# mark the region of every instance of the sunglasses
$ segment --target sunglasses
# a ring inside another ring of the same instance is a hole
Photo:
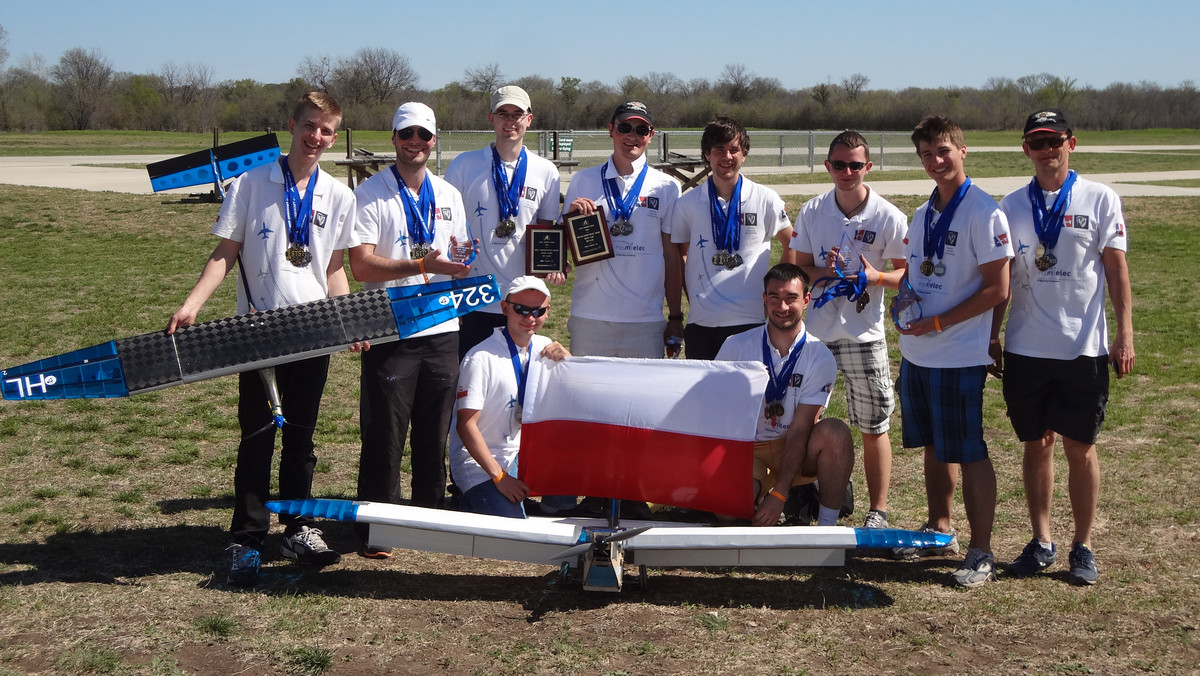
[[[651,134],[652,128],[646,125],[637,125],[636,127],[627,122],[621,122],[616,125],[617,132],[621,134],[627,134],[632,131],[643,138]]]
[[[422,127],[410,127],[396,131],[396,133],[399,140],[406,141],[413,137],[414,133],[416,133],[422,141],[428,142],[433,138],[434,134],[428,130]]]
[[[532,307],[509,301],[506,301],[519,316],[526,317],[532,316],[539,319],[549,311],[549,307]]]
[[[1031,150],[1037,151],[1042,150],[1047,148],[1056,149],[1062,146],[1070,138],[1066,136],[1052,136],[1050,137],[1038,137],[1026,139],[1025,142]]]
[[[839,160],[831,160],[830,165],[834,171],[844,171],[848,168],[852,171],[859,171],[866,167],[868,163],[857,161],[847,162]]]

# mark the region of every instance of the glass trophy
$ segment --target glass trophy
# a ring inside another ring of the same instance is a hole
[[[912,324],[918,321],[923,317],[923,313],[919,297],[909,282],[906,275],[901,282],[899,290],[890,307],[892,320],[898,329],[906,330]]]

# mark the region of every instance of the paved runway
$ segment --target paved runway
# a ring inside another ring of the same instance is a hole
[[[0,184],[24,185],[144,194],[153,193],[145,168],[137,169],[85,165],[127,164],[134,163],[142,165],[173,157],[169,155],[107,155],[103,156],[60,156],[0,158]],[[1200,188],[1139,184],[1149,181],[1200,179],[1200,170],[1183,171],[1089,174],[1087,178],[1111,185],[1121,196],[1200,196]],[[880,195],[926,195],[934,188],[931,179],[885,181],[886,171],[873,174],[869,183]],[[976,179],[979,185],[993,195],[1006,194],[1027,184],[1032,174],[1022,176]],[[832,189],[832,183],[771,185],[780,195],[817,195]],[[1114,146],[1104,148],[1109,152],[1135,152],[1153,149],[1141,146],[1135,147]],[[163,193],[183,194],[207,191],[202,185]],[[569,181],[570,174],[563,174],[564,182]]]

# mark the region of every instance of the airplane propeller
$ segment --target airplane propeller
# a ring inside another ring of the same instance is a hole
[[[597,535],[594,540],[577,544],[549,558],[552,559],[566,559],[581,555],[595,547],[600,547],[610,543],[620,542],[634,537],[654,527],[652,526],[642,526],[635,528],[629,529],[608,535]]]

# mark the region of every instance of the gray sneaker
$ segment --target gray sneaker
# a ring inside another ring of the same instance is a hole
[[[872,529],[885,529],[889,528],[885,512],[877,510],[869,510],[864,520],[863,528]]]
[[[289,536],[285,536],[280,549],[283,556],[303,564],[322,566],[338,563],[342,555],[328,547],[321,537],[323,531],[303,525],[299,530]]]
[[[1098,571],[1096,567],[1093,553],[1085,544],[1075,542],[1069,554],[1069,571],[1068,576],[1073,583],[1084,585],[1094,585],[1098,579]]]
[[[892,548],[892,557],[899,560],[911,560],[923,557],[944,556],[957,556],[960,551],[955,529],[951,528],[948,534],[953,538],[948,545],[941,547],[918,548],[914,547]],[[926,521],[918,530],[919,532],[934,533],[941,532],[929,526]]]
[[[1032,576],[1055,563],[1056,559],[1056,548],[1052,543],[1049,549],[1042,547],[1038,539],[1034,537],[1024,548],[1020,555],[1006,566],[1005,574],[1015,577],[1025,577]]]
[[[995,578],[995,561],[993,555],[984,552],[976,548],[970,548],[963,562],[951,576],[955,583],[966,588],[976,588]]]

